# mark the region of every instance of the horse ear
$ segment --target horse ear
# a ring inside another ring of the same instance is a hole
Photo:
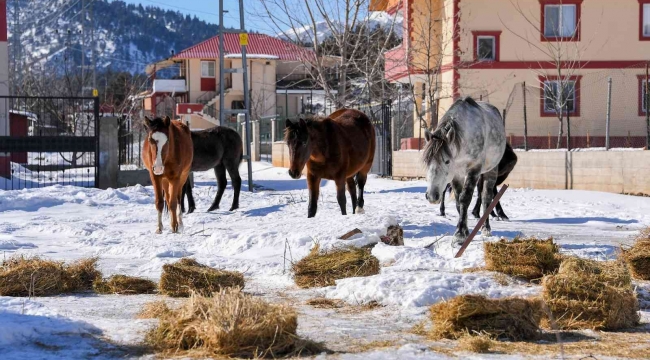
[[[286,128],[290,128],[293,127],[293,123],[288,119],[287,120],[286,118],[285,123]]]
[[[306,128],[307,126],[307,124],[305,120],[301,118],[299,120],[299,124],[301,128]]]
[[[425,131],[425,141],[427,142],[431,141],[432,137],[432,136],[431,132],[427,129]]]
[[[144,119],[144,124],[145,128],[150,129],[151,129],[151,119],[147,116],[145,116]]]
[[[164,120],[163,118],[163,124],[166,126],[164,127],[169,127],[171,123],[171,118],[169,116],[165,116]]]

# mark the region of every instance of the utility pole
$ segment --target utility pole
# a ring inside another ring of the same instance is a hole
[[[22,70],[19,64],[21,60],[21,39],[20,16],[19,1],[14,1],[14,32],[13,36],[14,40],[14,51],[13,78],[16,83],[14,85],[13,83],[14,89],[18,89],[21,82],[21,74]]]
[[[219,0],[219,96],[220,100],[219,107],[219,119],[221,125],[225,124],[225,115],[239,114],[243,113],[245,116],[245,140],[246,156],[248,171],[248,183],[249,191],[253,193],[252,168],[252,162],[250,140],[251,136],[250,111],[250,96],[248,78],[248,68],[246,52],[246,47],[248,44],[248,34],[245,29],[243,0],[238,0],[239,4],[240,25],[239,29],[230,30],[226,30],[224,24],[224,13],[227,12],[224,8],[224,0]],[[245,109],[224,109],[224,93],[225,89],[224,82],[226,73],[241,73],[243,76],[244,104]],[[234,69],[224,69],[224,57],[225,55],[224,42],[225,33],[234,33],[239,34],[239,41],[241,49],[242,61],[242,68]]]
[[[85,90],[84,92],[85,82],[85,16],[85,0],[82,0],[82,4],[81,15],[82,15],[81,22],[81,28],[82,26],[81,35],[81,96],[84,96]]]
[[[92,84],[93,90],[92,96],[96,96],[97,87],[96,80],[96,57],[95,50],[96,52],[95,33],[95,26],[94,9],[93,11],[94,5],[94,0],[91,0],[90,8],[91,26],[91,52],[92,74]]]

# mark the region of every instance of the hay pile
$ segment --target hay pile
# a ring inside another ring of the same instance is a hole
[[[430,318],[433,324],[430,334],[430,338],[437,339],[444,338],[457,339],[468,333],[479,333],[496,338],[506,338],[513,341],[528,340],[533,340],[538,338],[540,334],[539,324],[541,316],[541,306],[538,300],[517,298],[491,299],[478,295],[462,295],[445,302],[438,303],[431,306],[430,311]]]
[[[213,294],[210,298],[194,294],[179,308],[175,310],[166,309],[157,312],[159,324],[146,335],[146,342],[159,352],[175,355],[177,351],[190,351],[197,356],[253,357],[272,357],[300,353],[304,344],[296,335],[297,325],[297,315],[294,309],[286,305],[272,305],[261,299],[244,294],[238,289],[225,289]]]
[[[152,281],[147,279],[122,275],[114,275],[107,279],[98,278],[93,285],[95,292],[102,294],[117,294],[122,295],[145,294],[150,294],[156,292],[156,284]]]
[[[337,249],[321,253],[319,245],[316,245],[311,251],[309,255],[292,265],[295,283],[302,288],[330,286],[335,285],[335,280],[352,277],[358,277],[375,275],[379,273],[380,268],[378,259],[371,255],[370,249],[365,249],[352,247]]]
[[[244,288],[244,277],[240,272],[215,269],[199,263],[193,259],[187,258],[183,258],[175,263],[164,265],[160,281],[160,293],[174,297],[188,297],[192,292],[196,292],[201,295],[209,297],[212,293],[220,291],[222,288],[235,287]]]
[[[486,270],[499,272],[518,277],[524,278],[529,280],[538,279],[544,275],[552,273],[556,271],[560,263],[560,258],[558,252],[558,247],[553,243],[553,239],[541,240],[534,238],[521,239],[517,237],[511,243],[503,239],[498,242],[488,242],[484,243],[484,247],[486,266]]]
[[[622,252],[623,257],[627,263],[634,278],[642,280],[650,280],[650,228],[643,230],[636,240],[633,246],[629,249]]]
[[[639,323],[638,309],[639,305],[635,293],[632,288],[629,272],[625,264],[619,261],[601,262],[574,258],[570,258],[564,261],[557,275],[546,276],[543,281],[543,298],[551,312],[555,323],[558,328],[567,330],[578,329],[613,330],[632,327]]]
[[[20,256],[14,256],[2,262],[0,266],[0,296],[14,296],[18,297],[33,296],[46,296],[83,291],[92,289],[92,285],[96,278],[101,277],[101,273],[96,268],[97,258],[82,259],[68,265],[63,262],[47,260],[36,257],[27,258]]]

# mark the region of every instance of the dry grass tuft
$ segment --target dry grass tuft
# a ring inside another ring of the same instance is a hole
[[[539,324],[541,316],[539,301],[535,300],[516,298],[490,299],[477,295],[462,295],[445,302],[432,305],[430,309],[430,315],[433,325],[429,336],[434,339],[446,338],[456,339],[467,333],[481,333],[497,338],[505,338],[516,341],[537,339],[540,333]]]
[[[484,334],[476,335],[465,334],[465,335],[458,339],[458,348],[461,350],[467,351],[475,353],[489,353],[492,345],[493,341],[489,336]]]
[[[273,357],[319,351],[317,344],[301,340],[297,335],[297,315],[294,309],[286,305],[275,305],[243,293],[238,289],[223,289],[209,297],[193,294],[179,309],[171,310],[165,308],[157,313],[159,324],[146,335],[146,342],[156,350],[165,354],[176,354],[180,351],[188,351],[195,355],[206,356],[248,357]]]
[[[142,310],[138,313],[136,317],[140,319],[150,319],[159,318],[163,316],[171,311],[165,301],[160,300],[149,303],[145,304]]]
[[[81,259],[69,265],[62,262],[47,260],[36,257],[27,258],[20,256],[14,256],[2,262],[0,266],[0,296],[15,296],[19,297],[30,296],[46,296],[83,291],[92,289],[93,282],[97,277],[101,277],[101,273],[96,269],[98,258]]]
[[[106,294],[133,295],[134,294],[151,294],[155,292],[157,287],[153,281],[147,279],[122,275],[114,275],[107,279],[98,278],[93,284],[93,288],[97,293]]]
[[[188,258],[184,258],[172,264],[167,264],[163,266],[160,283],[160,293],[174,297],[189,297],[193,291],[204,296],[210,296],[212,293],[217,292],[224,288],[235,287],[244,288],[244,276],[240,272],[215,269],[199,263],[193,259]]]
[[[344,307],[346,303],[341,300],[336,299],[318,298],[315,298],[307,300],[306,304],[312,306],[316,308],[332,309]]]
[[[641,231],[634,244],[630,249],[622,251],[622,257],[627,263],[634,278],[642,280],[650,280],[650,227]]]
[[[534,238],[528,238],[522,239],[517,237],[510,242],[503,239],[497,242],[488,242],[484,243],[486,270],[495,271],[518,277],[524,278],[529,280],[538,279],[547,274],[555,272],[558,268],[560,261],[558,254],[558,247],[554,243],[552,238],[545,240],[541,240]]]
[[[330,286],[335,285],[335,280],[352,277],[367,276],[378,274],[380,269],[379,261],[376,257],[372,256],[370,250],[352,247],[320,253],[318,244],[311,250],[310,254],[293,265],[294,279],[297,285],[302,288]]]
[[[571,258],[564,262],[558,274],[545,277],[542,283],[543,287],[543,297],[554,318],[555,325],[560,329],[566,330],[577,329],[614,330],[633,327],[639,323],[639,306],[636,295],[631,286],[630,277],[626,266],[620,262],[597,262]]]

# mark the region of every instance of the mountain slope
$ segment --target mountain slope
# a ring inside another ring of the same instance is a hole
[[[210,24],[188,15],[155,7],[127,4],[121,1],[95,0],[85,0],[87,15],[85,23],[85,53],[87,57],[86,64],[90,64],[91,46],[91,17],[89,12],[92,6],[95,25],[95,46],[98,71],[109,68],[116,71],[142,72],[146,64],[168,57],[172,50],[177,52],[212,36],[217,33],[218,25]],[[81,0],[9,0],[7,3],[8,15],[10,54],[10,63],[17,59],[18,69],[28,69],[37,64],[59,68],[81,65],[82,43],[82,21],[84,14]],[[15,37],[20,34],[20,47],[16,46]],[[19,11],[15,12],[15,4],[19,4]]]

